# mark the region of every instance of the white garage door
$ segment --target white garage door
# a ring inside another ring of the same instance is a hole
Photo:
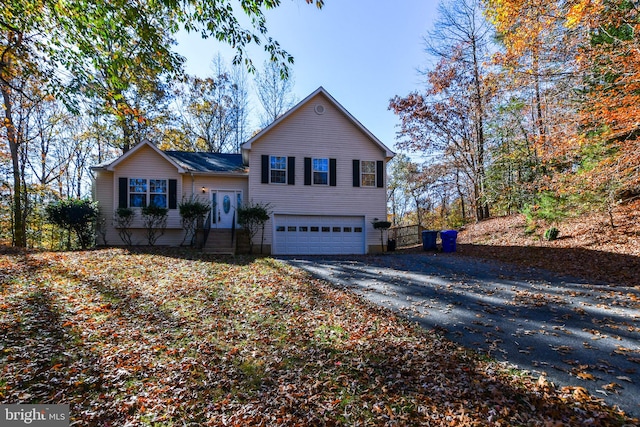
[[[365,254],[364,217],[354,216],[309,216],[287,215],[274,215],[274,232],[273,253],[281,255],[310,255],[333,254]]]

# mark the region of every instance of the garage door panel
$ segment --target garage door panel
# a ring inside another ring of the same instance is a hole
[[[275,229],[273,247],[273,254],[361,254],[365,253],[364,229],[364,217],[359,216],[309,216],[287,215],[275,215]]]

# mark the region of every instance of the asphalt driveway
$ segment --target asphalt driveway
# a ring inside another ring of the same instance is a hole
[[[281,259],[318,277],[350,290],[375,303],[392,309],[426,328],[439,330],[448,338],[497,360],[509,362],[536,375],[544,375],[557,386],[580,386],[612,405],[617,405],[631,416],[640,417],[640,290],[632,287],[610,287],[535,269],[524,269],[501,263],[448,254],[425,253],[414,254],[390,254],[356,257],[285,257]]]

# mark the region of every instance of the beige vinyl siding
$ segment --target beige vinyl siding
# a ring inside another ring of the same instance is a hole
[[[193,194],[198,201],[210,202],[210,191],[215,190],[242,191],[244,201],[247,198],[248,190],[248,181],[246,175],[237,177],[220,175],[219,176],[203,175],[196,175],[192,176],[187,174],[182,177],[183,198],[187,201]],[[205,189],[205,194],[202,193],[203,186]],[[178,202],[182,201],[179,197]]]
[[[221,176],[193,175],[183,175],[182,187],[184,190],[184,200],[189,200],[192,196],[197,200],[211,205],[212,191],[242,191],[242,200],[246,202],[248,195],[248,180],[246,175],[236,177],[219,175]],[[201,193],[204,186],[205,193]]]
[[[106,244],[119,244],[120,240],[115,229],[113,227],[114,202],[113,183],[113,173],[105,170],[97,170],[95,176],[93,194],[94,200],[100,201],[98,205],[106,234],[105,238],[98,233],[97,240],[97,244],[103,245]]]
[[[374,218],[386,219],[386,188],[370,187],[353,187],[352,164],[353,159],[376,161],[385,161],[385,153],[320,93],[295,112],[252,144],[250,155],[249,189],[251,199],[255,202],[270,203],[273,214],[291,214],[346,216],[365,216],[366,232],[366,242],[369,247],[380,247],[380,233],[370,225]],[[261,184],[261,155],[274,155],[295,157],[295,185]],[[319,158],[336,158],[337,186],[304,185],[304,157]],[[265,243],[271,244],[273,231],[271,221],[265,229]],[[315,112],[315,107],[318,103],[324,107],[324,114],[320,115]]]
[[[133,178],[177,180],[177,197],[178,203],[182,198],[182,179],[177,168],[148,146],[144,146],[116,166],[113,175],[112,186],[113,202],[113,212],[118,208],[119,194],[118,182],[120,177]],[[181,244],[184,234],[178,209],[170,209],[168,213],[166,230],[164,235],[157,241],[156,245],[163,245],[176,246]],[[136,215],[132,228],[137,228],[134,235],[133,243],[143,245],[147,244],[146,234],[140,208],[134,208]],[[122,244],[121,238],[117,237],[112,244]]]
[[[106,236],[106,244],[113,245],[124,245],[113,222],[113,216],[118,207],[119,199],[119,177],[133,178],[177,180],[177,199],[178,205],[185,200],[189,200],[192,196],[201,201],[210,203],[210,190],[225,190],[242,191],[244,201],[248,198],[248,185],[246,176],[238,176],[186,174],[180,174],[175,166],[149,147],[141,147],[139,151],[133,153],[115,166],[115,171],[97,170],[95,182],[94,197],[100,204],[101,215],[105,218],[107,232]],[[158,240],[157,245],[177,246],[183,243],[184,234],[178,209],[170,209],[168,214],[167,227],[164,235]],[[141,209],[135,207],[136,219],[132,227],[133,234],[132,239],[134,245],[144,245],[148,243],[141,213]],[[105,244],[100,238],[99,244]],[[203,186],[207,192],[202,193]]]

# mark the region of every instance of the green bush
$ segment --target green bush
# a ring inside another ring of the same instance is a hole
[[[200,223],[204,221],[204,219],[209,212],[211,208],[210,204],[191,199],[191,200],[180,203],[178,207],[182,220],[183,227],[185,231],[185,235],[183,241],[183,245],[189,236],[189,245],[194,246],[196,238],[196,231]]]
[[[237,207],[238,218],[238,222],[247,232],[249,236],[249,252],[253,254],[253,239],[258,231],[262,230],[262,241],[264,240],[264,231],[265,223],[269,220],[270,214],[270,204],[251,203]],[[262,243],[261,244],[261,254],[262,252]]]
[[[559,196],[549,191],[539,194],[537,203],[527,205],[521,210],[526,219],[526,229],[525,233],[530,234],[534,233],[538,225],[538,221],[542,221],[553,224],[557,224],[561,222],[569,216],[568,214],[570,202],[568,197],[563,196]]]
[[[550,227],[552,228],[547,229],[544,234],[544,238],[549,241],[551,241],[556,240],[559,234],[559,230],[555,227]]]
[[[374,218],[373,222],[372,220],[372,225],[374,229],[376,229],[380,230],[381,234],[381,248],[384,253],[384,231],[390,228],[392,224],[388,221],[380,220],[378,218]]]
[[[50,204],[46,206],[47,221],[68,231],[67,249],[70,250],[72,245],[70,236],[72,231],[76,234],[77,240],[82,249],[86,249],[93,244],[95,237],[95,223],[99,215],[98,203],[87,199],[70,199],[64,199]]]

